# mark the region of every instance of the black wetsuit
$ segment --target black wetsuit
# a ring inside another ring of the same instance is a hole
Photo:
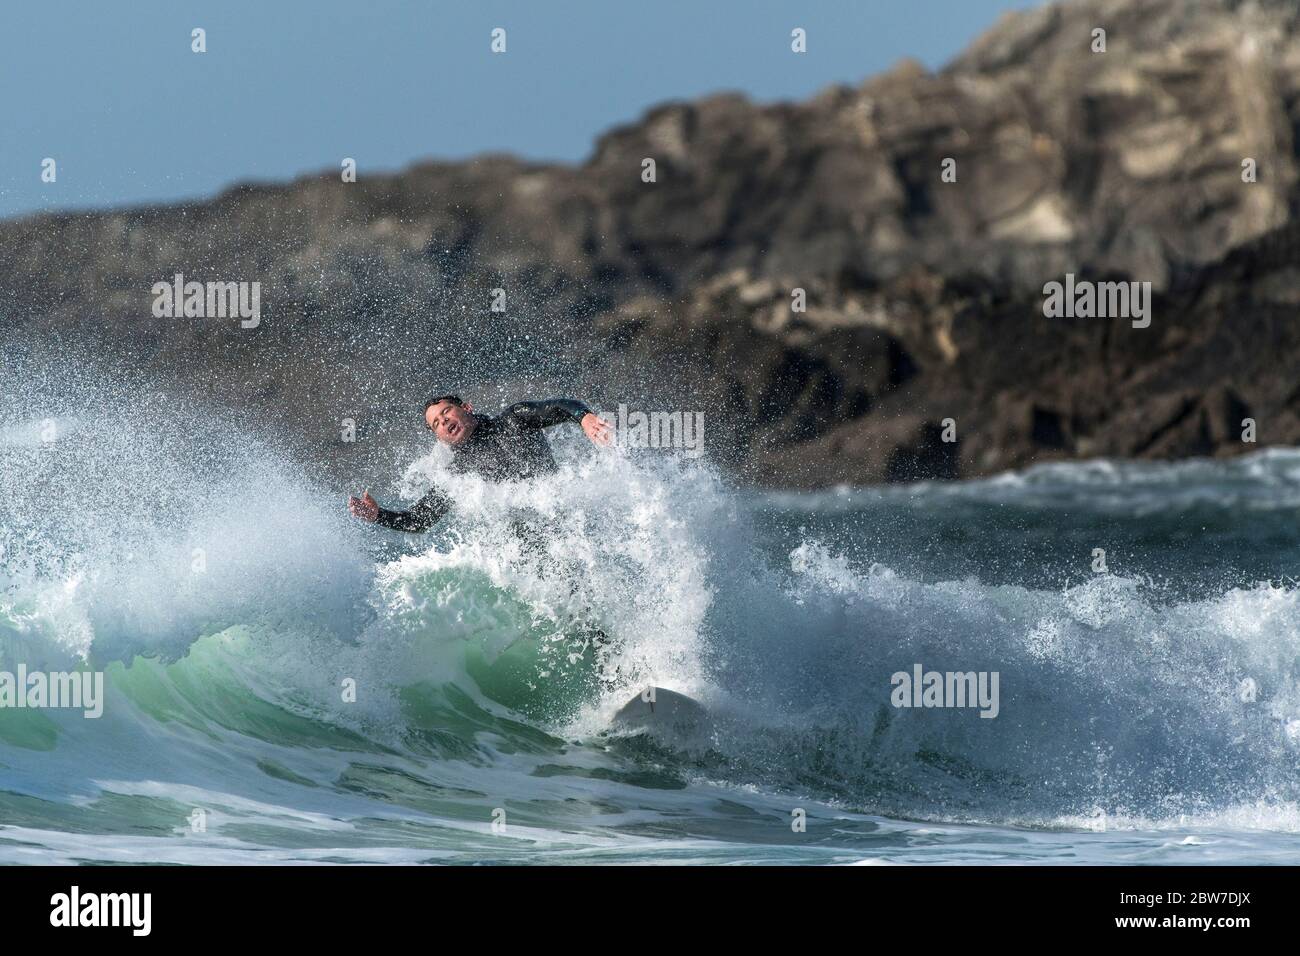
[[[472,473],[494,482],[524,480],[555,472],[557,467],[542,429],[568,422],[579,423],[591,410],[579,401],[568,399],[552,399],[544,401],[515,403],[496,417],[476,416],[476,426],[467,439],[458,445],[452,445],[452,470],[458,473]],[[406,512],[379,508],[377,523],[392,529],[411,532],[426,532],[451,509],[452,501],[439,489],[435,487]]]

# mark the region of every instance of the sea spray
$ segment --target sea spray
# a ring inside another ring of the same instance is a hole
[[[0,710],[0,826],[22,826],[25,851],[52,860],[149,858],[179,862],[249,859],[353,861],[643,859],[676,852],[692,859],[919,859],[988,853],[990,831],[1001,853],[1020,858],[1086,857],[1118,828],[1229,830],[1241,853],[1262,859],[1296,830],[1299,615],[1293,543],[1278,535],[1276,516],[1300,500],[1300,455],[1274,452],[1232,462],[1136,466],[1095,463],[1039,469],[986,482],[785,496],[739,494],[705,464],[595,452],[575,434],[555,436],[561,473],[531,486],[499,486],[447,473],[434,453],[382,493],[397,501],[441,482],[458,502],[445,526],[422,538],[385,532],[347,517],[339,490],[310,477],[263,436],[200,410],[90,396],[0,422],[0,469],[15,495],[2,504],[0,646],[6,661],[54,671],[83,658],[104,671],[106,706],[96,722],[69,711]],[[889,707],[890,675],[919,663],[942,672],[998,671],[1001,683],[996,721],[966,709]],[[688,740],[613,732],[607,718],[648,682],[691,694],[709,710],[710,737]],[[545,525],[548,574],[509,536],[507,509]],[[788,844],[790,808],[806,809],[808,843]],[[1111,571],[1093,573],[1089,556],[1104,538]],[[489,828],[498,807],[511,822],[500,835]],[[93,851],[82,836],[89,820],[99,829]],[[52,443],[33,421],[56,421]],[[1268,847],[1241,834],[1266,829]]]

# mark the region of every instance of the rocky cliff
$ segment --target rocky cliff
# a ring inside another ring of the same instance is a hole
[[[829,89],[808,103],[757,105],[735,94],[666,105],[603,137],[581,167],[538,165],[498,156],[343,182],[335,171],[280,187],[239,187],[205,203],[78,215],[45,215],[0,224],[0,332],[7,354],[42,352],[64,366],[87,362],[141,372],[161,394],[200,397],[240,418],[272,424],[309,456],[325,449],[340,468],[381,443],[420,438],[411,410],[426,393],[458,386],[493,399],[544,391],[578,392],[603,406],[709,409],[708,447],[743,477],[789,486],[978,475],[1043,460],[1103,455],[1146,457],[1235,454],[1261,445],[1300,442],[1296,130],[1300,115],[1300,8],[1291,0],[1101,0],[1056,4],[1007,17],[936,74],[907,62],[858,86]],[[154,318],[151,287],[179,273],[188,279],[261,282],[262,320],[255,330],[227,320]],[[1129,318],[1046,318],[1043,285],[1068,273],[1085,280],[1151,282],[1151,325],[1138,329]],[[341,418],[358,419],[362,442],[339,442]],[[1258,445],[1241,442],[1244,418],[1256,420]],[[492,312],[493,289],[505,290],[505,312]],[[643,160],[655,160],[655,182],[643,182]],[[941,441],[947,418],[958,441]]]

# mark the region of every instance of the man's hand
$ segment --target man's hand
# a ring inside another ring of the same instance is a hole
[[[613,426],[593,413],[588,413],[580,420],[582,429],[592,443],[603,447],[611,445],[614,439]]]
[[[366,490],[360,498],[353,496],[349,498],[348,507],[351,514],[368,522],[374,522],[378,520],[379,508],[378,504]]]

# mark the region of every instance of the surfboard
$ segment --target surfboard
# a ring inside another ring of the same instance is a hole
[[[688,696],[662,687],[650,686],[635,696],[616,713],[612,721],[614,728],[625,731],[655,731],[681,735],[697,733],[707,727],[709,716],[703,705]]]

